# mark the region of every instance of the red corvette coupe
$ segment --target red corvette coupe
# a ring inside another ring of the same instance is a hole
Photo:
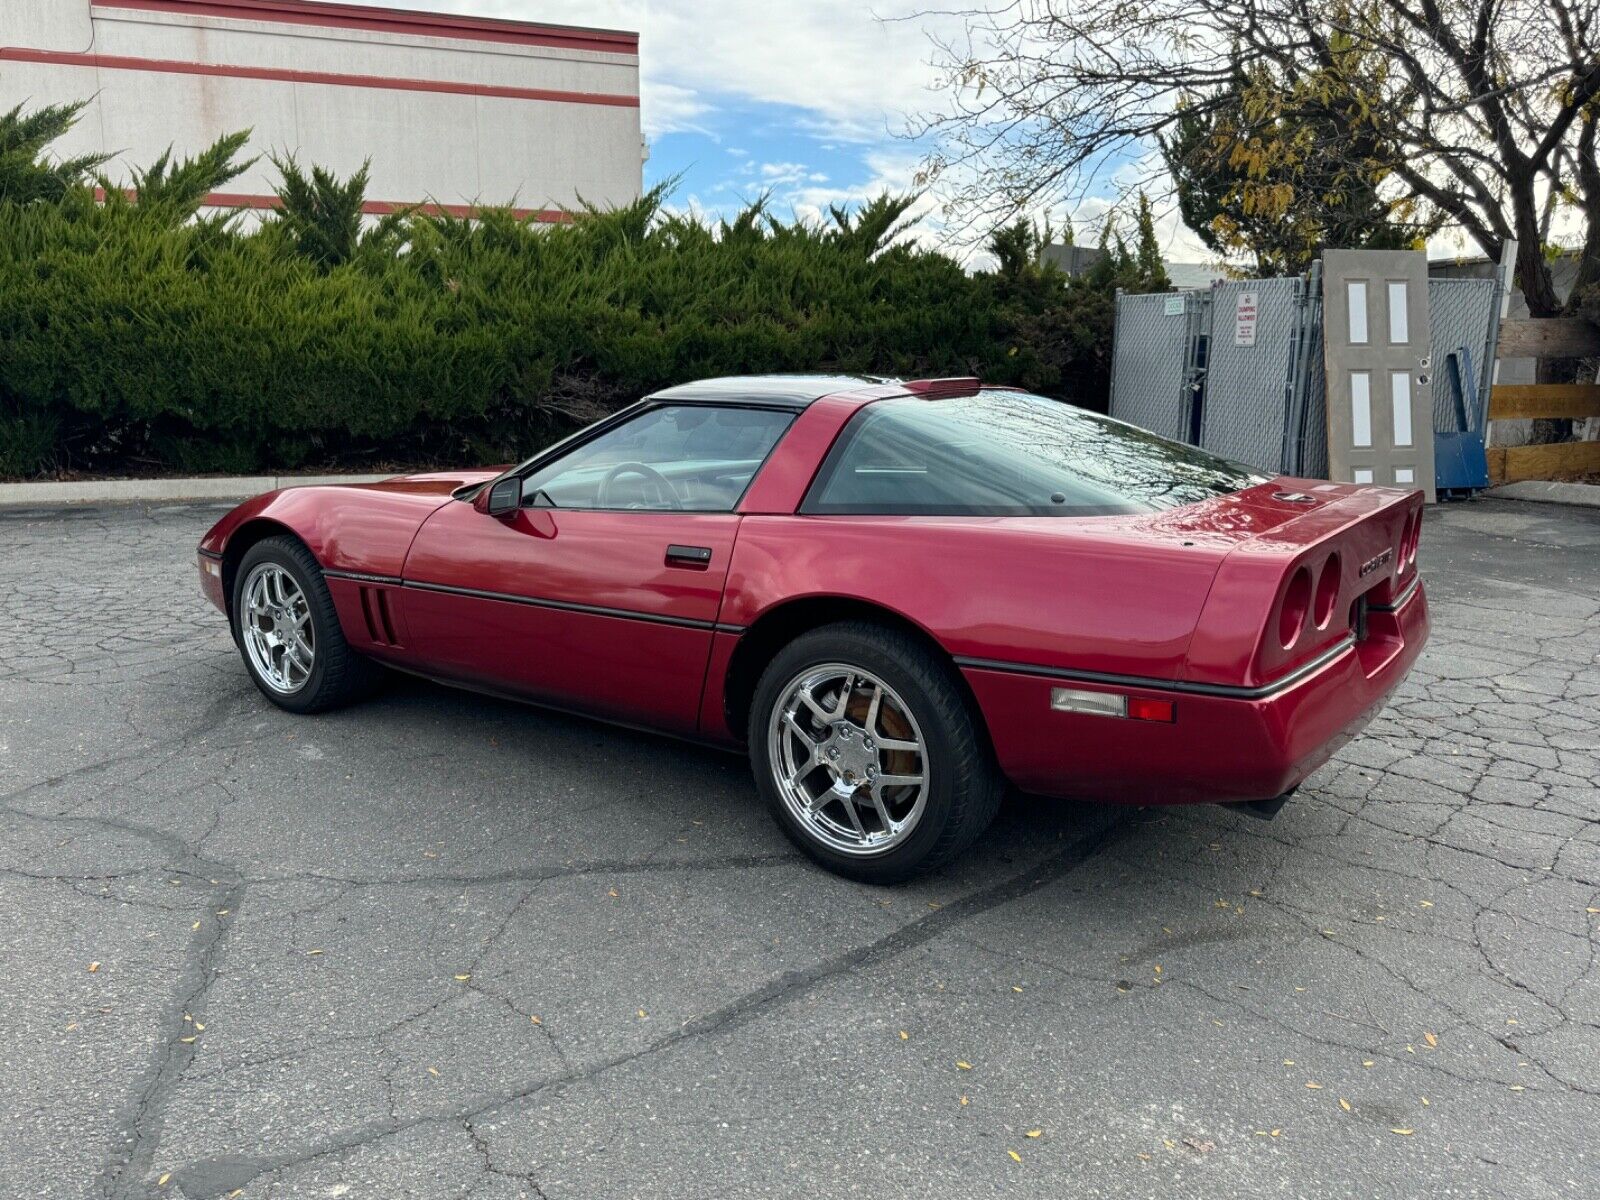
[[[722,378],[661,390],[509,469],[414,475],[366,485],[292,487],[243,503],[208,532],[198,549],[204,594],[228,615],[248,671],[266,697],[289,711],[312,713],[357,698],[385,665],[449,682],[749,751],[760,791],[789,837],[824,866],[859,879],[894,881],[952,858],[987,826],[1007,781],[1028,792],[1142,804],[1242,802],[1266,814],[1374,715],[1420,653],[1430,625],[1416,566],[1421,493],[1270,477],[1053,400],[969,380],[893,381],[852,376]]]

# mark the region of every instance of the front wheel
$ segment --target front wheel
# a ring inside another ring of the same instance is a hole
[[[251,677],[263,694],[277,706],[296,713],[320,712],[347,703],[370,691],[382,669],[353,650],[346,641],[319,565],[306,547],[295,539],[279,536],[264,539],[247,549],[236,571],[232,611],[235,637]]]
[[[847,622],[823,627],[802,636],[775,655],[758,684],[750,718],[749,747],[758,786],[784,832],[815,861],[839,874],[867,882],[894,883],[947,862],[971,844],[994,818],[1004,785],[978,719],[948,663],[918,639],[903,631],[866,622]]]

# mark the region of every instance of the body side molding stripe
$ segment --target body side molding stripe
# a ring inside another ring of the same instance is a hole
[[[324,568],[323,573],[325,578],[334,578],[369,583],[396,586],[400,586],[402,582],[401,578],[390,576],[346,571]]]
[[[398,577],[324,568],[324,577],[491,600],[559,610],[735,634],[742,634],[747,627],[741,625],[690,618],[675,617],[550,599],[417,581],[404,580]]]
[[[1289,673],[1269,683],[1256,686],[1214,684],[1059,668],[996,660],[956,657],[955,662],[960,667],[1039,676],[1153,690],[1244,699],[1261,698],[1285,689],[1341,656],[1355,645],[1354,637],[1348,634],[1344,639]]]

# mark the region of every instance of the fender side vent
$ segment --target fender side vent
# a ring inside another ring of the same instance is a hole
[[[386,590],[368,586],[363,586],[359,589],[364,622],[369,639],[375,644],[395,647],[399,646],[389,607]]]

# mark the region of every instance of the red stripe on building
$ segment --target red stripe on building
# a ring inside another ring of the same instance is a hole
[[[184,16],[288,23],[335,29],[350,29],[418,37],[437,37],[527,45],[537,45],[600,53],[637,55],[639,35],[630,32],[584,29],[499,19],[298,0],[95,0],[94,7],[165,13]]]
[[[438,80],[430,80],[205,63],[13,47],[0,48],[0,60],[6,60],[148,72],[279,81],[323,85],[460,94],[550,102],[625,107],[639,107],[639,97],[632,95],[580,92]]]
[[[469,218],[478,216],[487,206],[467,204],[443,204],[432,202],[411,203],[382,200],[368,200],[361,205],[361,212],[370,215],[388,215],[409,210],[424,215],[446,215]],[[263,194],[224,192],[211,192],[204,198],[203,207],[265,210],[281,208],[283,201],[275,194]],[[563,223],[572,220],[573,213],[560,209],[513,208],[509,210],[517,219],[530,219],[542,223]],[[96,200],[104,201],[106,193],[102,187],[95,187]],[[125,189],[129,198],[137,200],[137,193],[132,189]]]

